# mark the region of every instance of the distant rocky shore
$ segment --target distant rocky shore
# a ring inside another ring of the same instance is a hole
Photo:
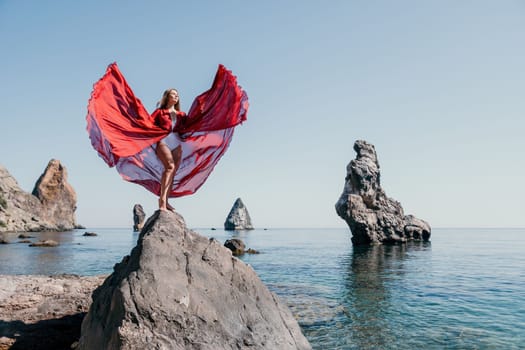
[[[82,227],[76,223],[75,215],[77,199],[75,191],[67,181],[67,169],[57,160],[51,159],[43,173],[36,182],[32,193],[28,193],[22,190],[13,176],[9,173],[5,167],[0,166],[0,232],[28,232],[51,231],[65,231]]]

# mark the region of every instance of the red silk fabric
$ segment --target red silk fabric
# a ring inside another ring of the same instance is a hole
[[[109,65],[104,75],[95,85],[88,105],[87,130],[93,147],[104,161],[111,167],[115,166],[122,178],[141,185],[156,195],[160,194],[160,181],[164,167],[154,152],[156,143],[172,132],[170,125],[158,120],[165,114],[161,109],[150,115],[128,85],[115,63]],[[195,99],[187,115],[178,119],[174,132],[181,134],[182,161],[173,181],[170,197],[177,197],[192,194],[203,184],[228,147],[233,135],[234,127],[246,120],[248,105],[248,97],[238,84],[234,75],[222,65],[219,65],[212,87]]]

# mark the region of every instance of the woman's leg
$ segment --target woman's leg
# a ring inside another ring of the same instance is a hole
[[[175,172],[175,164],[173,155],[169,148],[165,143],[159,142],[156,148],[156,154],[159,159],[164,166],[164,170],[162,174],[160,185],[159,204],[159,210],[167,210],[167,199],[170,192]]]
[[[173,181],[174,177],[181,163],[182,149],[180,145],[172,151],[171,152],[172,157],[174,165],[174,169],[169,180],[170,188],[170,190],[173,183]],[[169,190],[166,197],[166,206],[168,210],[175,210],[168,202]]]

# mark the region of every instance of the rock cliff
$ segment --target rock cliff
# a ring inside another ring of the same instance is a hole
[[[237,198],[235,202],[228,215],[224,224],[225,230],[252,230],[253,227],[250,216],[246,207],[242,201],[241,198]]]
[[[187,228],[182,217],[176,213],[157,211],[146,223],[131,254],[114,267],[114,271],[93,294],[93,302],[83,322],[78,349],[244,349],[307,349],[311,348],[288,308],[281,303],[278,298],[265,287],[252,268],[236,258],[216,240],[203,237]]]
[[[48,164],[45,170],[36,183],[32,194],[23,191],[15,180],[4,167],[0,166],[0,232],[11,231],[44,231],[49,230],[54,231],[71,230],[77,226],[75,217],[76,203],[76,193],[67,181],[67,172],[64,166],[57,160],[52,159]]]
[[[380,177],[379,164],[374,146],[366,141],[359,140],[354,143],[354,149],[357,153],[357,157],[348,164],[344,190],[335,206],[337,214],[347,222],[352,233],[352,242],[356,245],[364,244],[401,243],[411,240],[429,240],[431,233],[430,225],[426,222],[411,215],[405,216],[401,204],[392,198],[387,197],[380,184]]]

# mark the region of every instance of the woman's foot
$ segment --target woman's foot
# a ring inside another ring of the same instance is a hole
[[[168,203],[166,203],[166,209],[169,211],[175,212],[175,208]]]

